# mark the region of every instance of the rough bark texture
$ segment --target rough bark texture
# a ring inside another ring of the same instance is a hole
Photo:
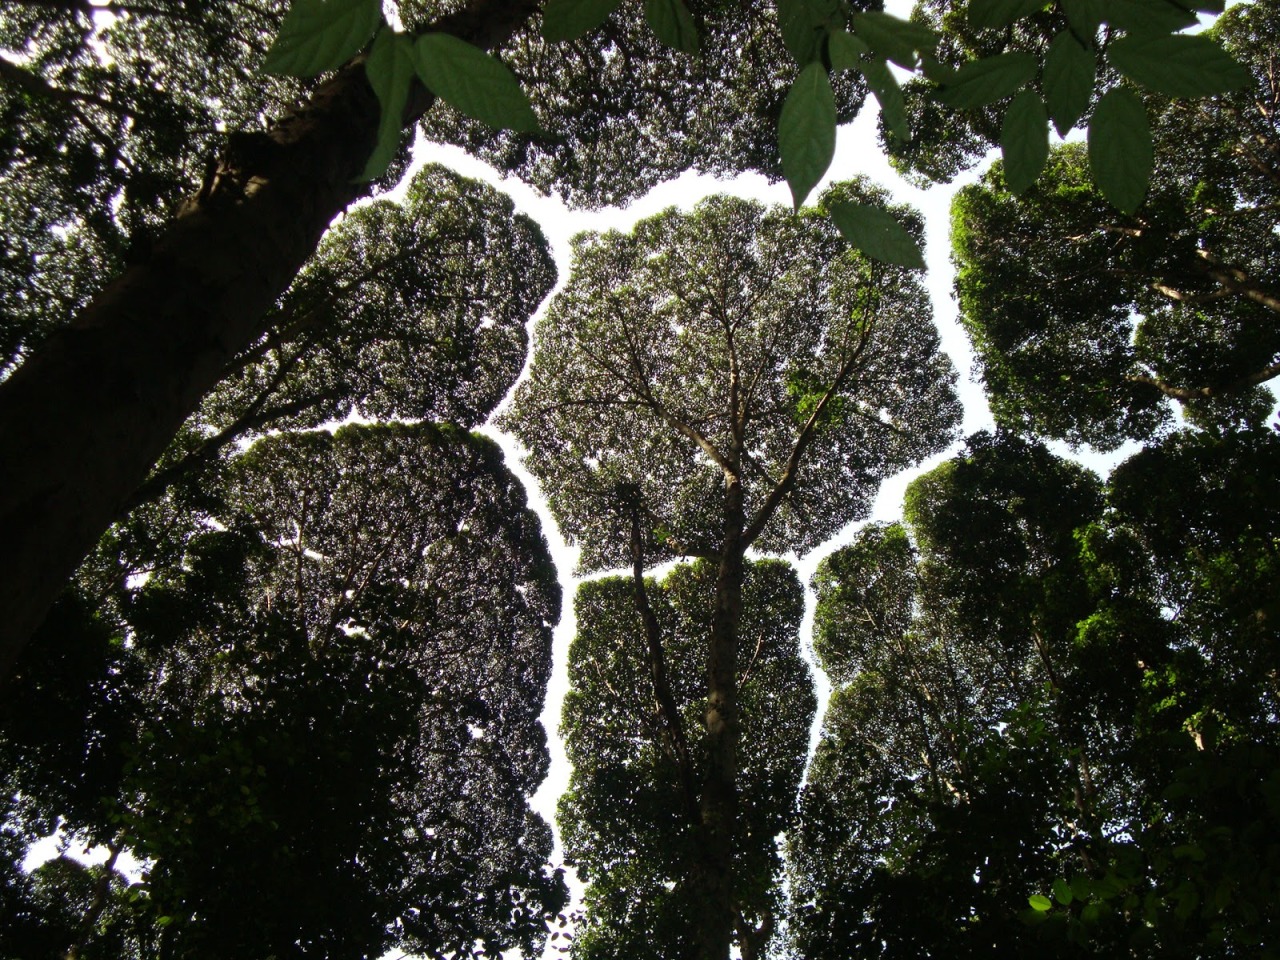
[[[699,928],[701,960],[729,960],[736,918],[733,885],[733,855],[736,830],[739,718],[737,682],[737,654],[744,574],[744,494],[740,478],[726,473],[724,514],[725,536],[719,564],[707,664],[708,694],[705,718],[707,754],[701,812],[703,853],[702,901]]]
[[[365,190],[354,182],[374,147],[379,107],[359,62],[353,62],[316,89],[311,98],[264,133],[231,135],[225,154],[195,196],[187,200],[146,259],[112,282],[71,327],[53,336],[0,387],[0,656],[0,685],[9,677],[19,653],[78,564],[119,513],[181,425],[238,354],[260,336],[262,317],[308,259],[331,220]],[[485,47],[503,44],[539,6],[534,0],[478,0],[466,10],[434,26]],[[409,125],[431,105],[432,98],[419,88],[404,118]]]

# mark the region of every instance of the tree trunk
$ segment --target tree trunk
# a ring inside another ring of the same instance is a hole
[[[366,189],[352,180],[360,174],[375,143],[379,106],[357,60],[340,71],[265,133],[231,135],[226,152],[197,194],[185,202],[148,257],[107,286],[71,327],[54,334],[0,386],[0,683],[7,681],[23,648],[72,573],[122,509],[179,428],[236,357],[262,334],[262,318],[308,259],[330,222]],[[476,0],[465,10],[433,25],[487,49],[504,43],[540,5],[534,0]],[[403,120],[409,126],[430,106],[433,98],[419,88]]]
[[[699,926],[700,960],[729,960],[736,919],[733,882],[733,854],[736,836],[739,715],[737,683],[737,650],[742,608],[742,591],[744,575],[744,494],[740,478],[727,476],[725,492],[725,536],[719,564],[707,662],[708,694],[705,718],[707,754],[701,813],[702,869]]]

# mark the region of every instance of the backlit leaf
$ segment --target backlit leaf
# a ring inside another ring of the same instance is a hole
[[[1164,35],[1195,25],[1199,20],[1194,14],[1166,0],[1108,0],[1105,6],[1104,21],[1131,34],[1154,35]]]
[[[856,36],[862,40],[878,55],[908,69],[914,69],[919,61],[918,54],[932,52],[937,45],[938,36],[930,29],[881,12],[856,13],[852,19],[853,30]]]
[[[861,70],[862,66],[861,58],[870,53],[869,47],[856,37],[843,30],[832,31],[829,38],[828,47],[832,69],[838,71],[852,69]]]
[[[575,40],[601,25],[618,6],[621,0],[547,0],[543,13],[542,35],[549,42],[561,42]]]
[[[416,67],[423,82],[431,91],[462,113],[498,129],[532,132],[539,127],[527,97],[509,68],[492,56],[452,35],[441,33],[426,33],[419,37],[415,46]]]
[[[881,113],[886,126],[893,135],[903,140],[909,139],[910,135],[904,96],[896,79],[884,60],[862,61],[860,69],[881,107]]]
[[[696,25],[690,12],[681,0],[646,0],[645,9],[646,20],[660,41],[669,47],[683,53],[696,54],[699,48],[699,38]]]
[[[816,62],[805,67],[796,79],[784,103],[779,121],[779,144],[784,175],[791,189],[794,205],[798,209],[829,167],[834,153],[836,132],[836,106],[829,78],[824,67]]]
[[[1049,911],[1052,907],[1052,902],[1046,897],[1042,895],[1033,895],[1028,898],[1028,902],[1033,909],[1039,912],[1044,912]]]
[[[996,28],[1003,27],[1024,16],[1044,8],[1045,4],[1044,0],[971,0],[968,12],[968,18],[973,25],[980,28]]]
[[[380,0],[294,0],[265,59],[264,68],[269,73],[302,77],[311,77],[340,66],[361,50],[377,28],[381,18]]]
[[[777,12],[780,30],[787,50],[802,67],[817,58],[821,47],[821,40],[830,19],[835,12],[835,6],[827,0],[777,0]]]
[[[379,131],[377,145],[360,178],[363,182],[376,179],[386,172],[398,149],[403,135],[402,117],[411,81],[415,71],[415,60],[413,44],[409,36],[385,26],[376,36],[366,63],[366,74],[380,104]]]
[[[1174,35],[1152,36],[1143,35],[1122,37],[1109,45],[1107,53],[1110,63],[1121,73],[1152,90],[1171,96],[1193,98],[1215,95],[1244,87],[1250,82],[1249,72],[1214,41],[1202,35]]]
[[[1061,0],[1062,8],[1072,29],[1081,40],[1091,44],[1094,40],[1107,8],[1106,0]]]
[[[936,94],[941,101],[957,109],[973,109],[985,106],[1007,97],[1020,90],[1034,78],[1037,70],[1036,60],[1030,53],[1010,52],[967,63],[959,69],[953,79]]]
[[[1049,113],[1059,134],[1064,136],[1080,120],[1088,106],[1094,87],[1096,68],[1095,56],[1091,50],[1082,46],[1070,30],[1064,30],[1057,35],[1051,43],[1046,56],[1043,74],[1043,85]]]
[[[1001,134],[1001,143],[1004,165],[1004,176],[1010,191],[1017,195],[1034,183],[1043,169],[1048,157],[1048,113],[1038,94],[1031,90],[1024,90],[1011,103],[1006,113]]]
[[[1121,212],[1131,213],[1140,205],[1147,189],[1153,164],[1153,150],[1150,130],[1145,108],[1136,94],[1125,88],[1114,88],[1099,101],[1090,122],[1088,132],[1088,146],[1090,165],[1095,182],[1108,201]]]
[[[909,268],[924,268],[923,256],[915,240],[890,213],[882,208],[863,204],[839,203],[832,206],[831,215],[842,235],[854,246],[873,259]]]

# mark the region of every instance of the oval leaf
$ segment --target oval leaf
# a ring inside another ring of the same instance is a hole
[[[1088,131],[1088,150],[1091,170],[1096,184],[1108,201],[1121,212],[1128,214],[1136,210],[1146,193],[1153,164],[1153,150],[1149,125],[1143,103],[1133,92],[1125,88],[1115,88],[1107,93],[1099,102],[1090,121]]]
[[[919,61],[919,54],[931,53],[937,45],[939,37],[928,28],[882,12],[866,12],[853,14],[852,23],[854,33],[882,58],[895,62],[907,69],[914,69]]]
[[[645,9],[646,20],[660,41],[669,47],[683,53],[696,54],[699,48],[699,38],[697,28],[692,16],[682,0],[646,0]]]
[[[924,269],[924,260],[920,249],[913,238],[890,213],[882,208],[863,204],[840,203],[832,205],[831,216],[841,233],[851,244],[871,258],[884,262],[909,268]]]
[[[359,180],[367,182],[383,175],[394,158],[402,139],[403,130],[402,117],[415,67],[413,41],[405,34],[398,33],[389,27],[384,27],[376,36],[365,66],[367,77],[380,103],[380,118],[377,144]]]
[[[836,13],[835,5],[825,0],[777,0],[777,16],[784,43],[789,52],[801,67],[818,58],[822,38],[827,29],[828,20]]]
[[[882,117],[886,128],[896,137],[905,141],[911,138],[904,97],[899,84],[884,60],[862,61],[859,68],[880,105]]]
[[[1004,174],[1009,190],[1016,195],[1021,193],[1035,182],[1043,169],[1049,154],[1048,129],[1048,113],[1039,96],[1033,90],[1024,90],[1011,103],[1005,115],[1001,135],[1001,146],[1004,163]]]
[[[1005,98],[1018,91],[1033,79],[1037,70],[1036,60],[1030,53],[1010,52],[970,62],[962,66],[951,81],[936,94],[941,101],[957,109],[976,109]]]
[[[427,88],[464,114],[498,129],[510,129],[520,132],[533,132],[539,127],[526,95],[509,69],[494,57],[452,35],[441,33],[427,33],[419,37],[415,46],[415,57],[418,74]]]
[[[547,0],[543,13],[542,35],[548,42],[563,42],[575,40],[601,25],[618,6],[621,0]]]
[[[851,69],[860,70],[862,67],[861,58],[870,53],[869,47],[856,37],[843,30],[836,30],[831,33],[828,43],[829,56],[833,70],[839,71]]]
[[[1028,902],[1033,909],[1039,912],[1046,912],[1052,908],[1052,902],[1046,897],[1042,895],[1033,895],[1028,898]]]
[[[997,28],[1007,26],[1017,19],[1045,8],[1045,0],[971,0],[968,12],[968,18],[973,25],[980,28]]]
[[[1063,878],[1059,877],[1054,880],[1052,886],[1054,898],[1061,904],[1065,906],[1071,904],[1075,898],[1071,885]]]
[[[1244,87],[1251,81],[1248,71],[1216,43],[1204,35],[1125,36],[1110,44],[1107,51],[1108,60],[1119,72],[1154,91],[1171,96],[1192,98],[1215,95]]]
[[[294,0],[266,57],[263,69],[270,73],[302,77],[311,77],[340,66],[361,50],[381,23],[381,5],[379,0]]]
[[[1163,35],[1195,25],[1199,21],[1195,15],[1171,2],[1152,2],[1148,0],[1107,0],[1103,19],[1110,25],[1132,34]]]
[[[1064,135],[1076,125],[1087,108],[1093,92],[1096,70],[1095,57],[1091,50],[1084,48],[1070,30],[1063,30],[1052,40],[1046,56],[1043,77],[1043,85],[1049,113],[1059,134]]]
[[[827,170],[834,154],[836,131],[836,106],[829,78],[824,67],[816,62],[805,67],[794,82],[783,106],[779,122],[779,145],[784,175],[791,189],[794,205],[798,209]]]

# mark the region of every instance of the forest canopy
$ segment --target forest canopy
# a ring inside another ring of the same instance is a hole
[[[1237,957],[1274,951],[1280,853],[1276,670],[1280,439],[1270,384],[1277,372],[1278,7],[1270,0],[1232,7],[1205,33],[1185,32],[1218,4],[1163,0],[920,3],[910,20],[844,0],[452,0],[403,3],[390,24],[370,0],[6,2],[0,11],[0,537],[0,958],[485,957],[565,952],[581,958],[1040,956]],[[944,179],[1000,150],[952,211],[957,300],[995,426],[960,441],[956,370],[940,345],[922,275],[920,216],[865,178],[825,184],[837,129],[874,101],[887,156],[918,182]],[[380,195],[408,170],[411,128],[581,207],[626,201],[686,170],[786,180],[789,209],[721,196],[576,240],[562,286],[542,230],[499,191],[434,165],[416,171],[397,202]],[[543,715],[565,583],[576,614],[561,732],[573,769],[557,815],[565,860],[587,887],[575,909],[548,822],[530,806],[549,764]],[[530,497],[483,424],[512,431],[582,569],[557,571]],[[897,523],[864,522],[884,481],[924,462]],[[53,831],[106,852],[96,867],[65,854],[27,870],[28,846]],[[1127,453],[1105,478],[1068,459],[1062,443]],[[807,586],[793,561],[827,554]],[[816,699],[815,669],[834,686],[829,704]],[[805,589],[817,598],[809,658]],[[1088,137],[1051,147],[1049,129]]]

